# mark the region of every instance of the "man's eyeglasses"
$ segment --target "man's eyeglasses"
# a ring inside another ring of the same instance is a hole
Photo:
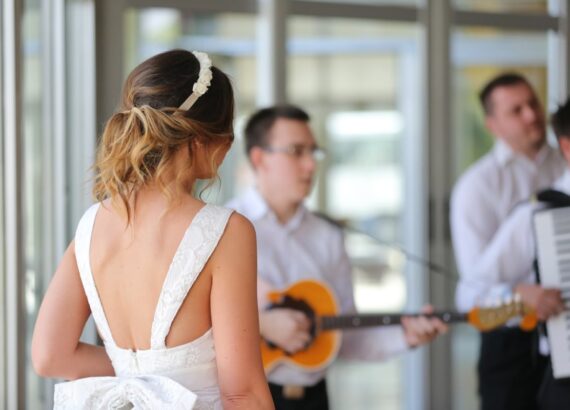
[[[326,154],[324,150],[317,146],[310,146],[298,144],[294,144],[287,146],[282,147],[268,146],[263,146],[262,149],[267,152],[274,153],[283,153],[292,157],[296,159],[300,159],[305,156],[311,156],[314,160],[319,161],[324,159]]]

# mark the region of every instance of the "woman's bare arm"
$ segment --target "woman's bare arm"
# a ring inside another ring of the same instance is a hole
[[[90,376],[115,375],[111,363],[103,347],[88,344],[79,341],[82,332],[91,312],[88,303],[80,278],[75,256],[74,241],[67,249],[48,288],[39,311],[33,334],[32,345],[32,362],[35,370],[40,376],[66,379],[70,380]]]
[[[212,278],[211,309],[220,388],[225,409],[241,408],[254,410],[274,408],[261,362],[259,326],[256,293],[257,282],[256,277],[256,243],[254,229],[250,222],[241,215],[234,213],[231,217],[225,232],[212,258]]]

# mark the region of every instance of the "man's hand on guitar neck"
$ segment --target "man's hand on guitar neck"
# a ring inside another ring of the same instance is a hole
[[[276,345],[289,353],[294,353],[304,348],[310,342],[311,338],[309,331],[311,325],[309,319],[302,313],[293,309],[281,308],[276,308],[260,312],[260,332],[262,337],[266,340]]]
[[[401,323],[403,327],[406,341],[409,347],[416,347],[430,342],[440,334],[445,334],[448,330],[448,326],[439,319],[437,318],[430,318],[423,316],[412,317],[412,316],[402,318]],[[422,308],[422,313],[429,314],[433,312],[432,306],[427,305]]]
[[[522,302],[533,309],[534,309],[539,320],[544,321],[551,317],[559,314],[564,311],[564,303],[562,299],[560,289],[546,288],[536,284],[532,284],[520,283],[515,288],[515,293],[520,295]]]

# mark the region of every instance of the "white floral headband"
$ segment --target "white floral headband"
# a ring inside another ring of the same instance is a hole
[[[211,69],[212,64],[207,54],[203,52],[193,51],[194,56],[197,58],[200,64],[200,68],[198,80],[193,84],[192,93],[178,108],[185,111],[191,108],[194,103],[198,100],[198,98],[206,93],[213,77]]]

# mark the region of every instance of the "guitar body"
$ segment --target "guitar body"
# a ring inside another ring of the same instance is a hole
[[[284,290],[271,292],[268,296],[273,308],[286,307],[301,310],[314,320],[316,324],[312,329],[313,339],[306,349],[290,354],[285,351],[262,340],[261,345],[261,350],[263,365],[267,374],[279,363],[290,363],[296,366],[309,371],[321,370],[330,364],[335,358],[340,347],[341,339],[341,333],[337,330],[329,330],[322,332],[318,329],[318,317],[323,316],[333,316],[338,314],[338,304],[334,295],[328,286],[316,280],[303,280],[296,283]]]

